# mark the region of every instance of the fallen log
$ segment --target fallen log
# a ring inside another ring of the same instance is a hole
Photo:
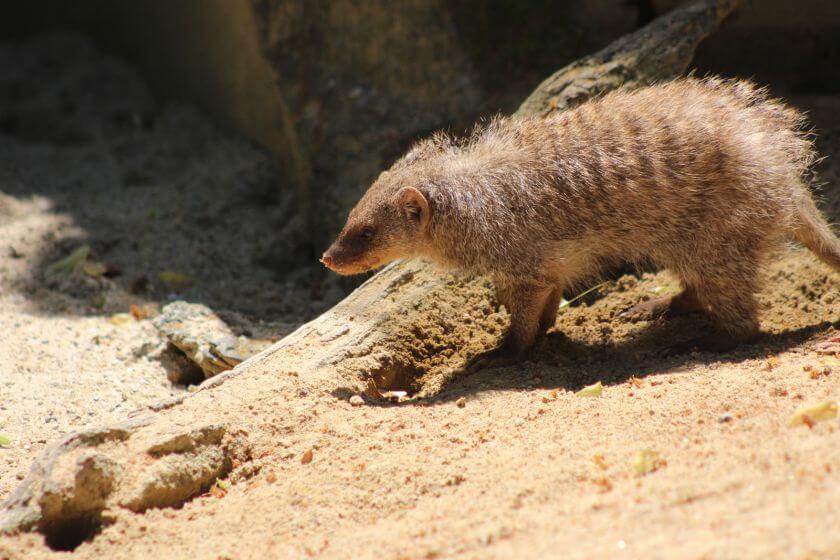
[[[140,513],[150,508],[175,507],[213,486],[220,477],[247,479],[252,457],[263,440],[279,432],[305,429],[309,411],[318,401],[344,399],[363,393],[377,399],[386,391],[400,391],[418,398],[437,391],[475,356],[493,346],[505,327],[506,316],[498,310],[487,280],[443,274],[424,262],[403,262],[386,267],[333,308],[259,354],[210,379],[190,396],[155,405],[118,425],[71,434],[46,449],[0,512],[0,534],[39,531],[53,549],[71,549],[126,512]],[[735,8],[735,0],[702,0],[672,12],[602,50],[563,69],[541,84],[519,109],[518,115],[532,115],[563,109],[616,87],[636,87],[684,73],[696,47]],[[255,418],[249,413],[256,399],[270,399],[275,418]]]

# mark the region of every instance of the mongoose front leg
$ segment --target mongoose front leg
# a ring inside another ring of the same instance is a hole
[[[500,345],[495,349],[478,356],[470,367],[471,370],[508,365],[521,361],[534,342],[548,314],[548,310],[553,304],[553,314],[555,318],[560,299],[558,294],[556,303],[552,304],[551,300],[555,290],[553,286],[529,283],[511,284],[496,280],[497,299],[510,313],[510,326]]]
[[[548,315],[552,315],[552,323],[557,311],[559,300],[554,304],[550,301],[554,295],[555,287],[529,283],[513,284],[507,287],[508,302],[510,315],[510,326],[500,347],[508,354],[522,356],[533,344],[541,328],[549,321]]]

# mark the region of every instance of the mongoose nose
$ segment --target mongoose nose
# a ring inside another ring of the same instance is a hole
[[[333,259],[325,253],[321,258],[320,260],[326,267],[331,268],[333,264]]]

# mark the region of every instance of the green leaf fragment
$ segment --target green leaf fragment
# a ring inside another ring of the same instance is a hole
[[[601,397],[603,390],[603,384],[599,381],[594,384],[587,386],[576,392],[576,396],[583,397]]]
[[[6,436],[7,435],[0,434],[0,447],[6,448],[11,447],[11,445],[12,441],[10,437]]]
[[[55,262],[50,265],[44,270],[47,277],[62,276],[66,276],[74,273],[86,260],[90,252],[90,247],[87,245],[82,245],[66,257]]]

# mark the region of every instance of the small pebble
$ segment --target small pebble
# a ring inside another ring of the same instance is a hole
[[[301,463],[304,464],[308,464],[312,462],[313,458],[313,451],[310,449],[303,453],[301,457]]]
[[[456,405],[460,408],[464,408],[466,405],[466,401],[465,397],[460,397],[460,398],[456,400]]]
[[[350,397],[349,402],[352,406],[362,406],[364,403],[364,399],[359,395],[354,395]]]
[[[724,413],[719,416],[718,421],[720,423],[728,423],[732,421],[734,416],[730,413]]]

